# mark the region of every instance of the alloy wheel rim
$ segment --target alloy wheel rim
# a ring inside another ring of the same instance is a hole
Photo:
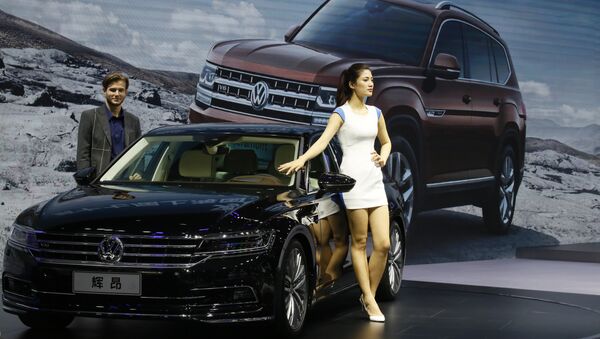
[[[413,174],[408,160],[402,153],[394,152],[391,157],[392,163],[392,177],[399,187],[399,190],[402,196],[404,205],[403,214],[409,224],[411,222],[414,205],[414,187]]]
[[[393,293],[397,293],[400,288],[402,279],[402,273],[403,263],[402,259],[403,255],[403,244],[402,244],[400,232],[397,227],[394,226],[392,229],[390,248],[388,256],[388,275],[390,286],[393,292]]]
[[[305,265],[302,255],[298,249],[294,248],[290,253],[283,281],[284,286],[285,306],[286,317],[291,328],[295,330],[299,328],[302,324],[306,311],[308,296],[306,285],[307,283]]]
[[[516,197],[514,194],[515,182],[513,161],[511,156],[507,155],[503,162],[500,174],[499,197],[499,214],[503,224],[507,224],[512,216],[514,208],[514,201]]]

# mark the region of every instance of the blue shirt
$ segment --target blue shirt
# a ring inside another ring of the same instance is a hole
[[[110,129],[112,147],[111,150],[111,161],[115,158],[123,151],[125,147],[124,124],[124,116],[125,112],[121,109],[121,112],[118,117],[113,116],[112,112],[108,108],[106,105],[104,105],[108,120]]]

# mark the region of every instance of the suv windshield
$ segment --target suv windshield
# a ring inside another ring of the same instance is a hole
[[[294,176],[286,176],[276,171],[278,165],[295,159],[298,152],[299,140],[293,139],[262,136],[238,136],[234,135],[204,136],[182,135],[178,136],[148,136],[141,139],[116,161],[100,179],[100,183],[123,182],[186,183],[249,184],[275,186],[288,186],[293,184]]]
[[[423,55],[427,39],[433,23],[434,18],[427,14],[379,0],[333,0],[328,3],[310,20],[304,26],[294,38],[293,42],[311,47],[328,50],[346,55],[375,58],[393,62],[411,65],[418,65]]]

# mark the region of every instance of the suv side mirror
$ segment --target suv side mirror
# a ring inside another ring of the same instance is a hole
[[[445,79],[457,79],[460,75],[460,66],[455,56],[449,54],[443,53],[438,53],[430,70],[430,74]]]
[[[318,183],[321,190],[325,192],[337,193],[350,191],[354,186],[357,181],[349,176],[339,173],[324,173],[319,176]]]
[[[294,24],[296,25],[291,26],[285,34],[284,37],[284,41],[286,42],[290,42],[292,37],[297,33],[301,26],[298,24]]]
[[[88,185],[95,179],[96,175],[96,168],[94,167],[87,167],[89,168],[84,168],[79,170],[75,172],[73,176],[75,180],[79,186],[86,186]]]

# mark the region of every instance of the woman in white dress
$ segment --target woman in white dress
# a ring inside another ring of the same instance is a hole
[[[389,210],[380,167],[384,166],[391,151],[391,144],[383,116],[378,108],[365,104],[366,98],[372,96],[374,84],[371,72],[366,64],[354,64],[341,74],[336,99],[338,107],[334,110],[322,135],[307,151],[296,160],[281,165],[278,170],[288,175],[301,169],[306,162],[322,152],[337,133],[343,153],[343,158],[340,168],[342,173],[349,175],[357,181],[354,188],[342,196],[346,208],[352,240],[351,245],[351,253],[355,274],[362,293],[360,300],[371,321],[384,322],[385,318],[375,300],[375,294],[384,272],[390,243],[389,234]],[[369,226],[373,241],[373,251],[369,260],[367,259],[366,248]],[[379,154],[374,150],[374,143],[376,136],[382,145]]]

